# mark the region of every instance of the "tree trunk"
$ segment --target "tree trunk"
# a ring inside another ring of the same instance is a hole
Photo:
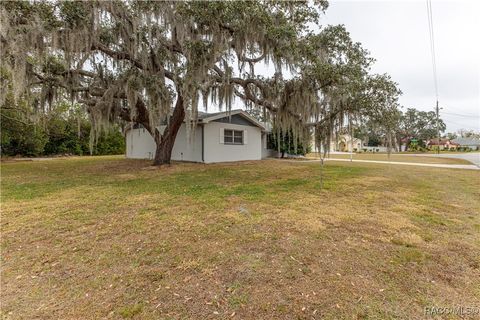
[[[156,150],[153,165],[158,166],[165,164],[170,164],[172,151],[175,141],[178,132],[182,124],[185,117],[185,113],[183,103],[183,97],[179,95],[171,118],[162,135],[156,128],[154,138],[156,145]]]
[[[405,150],[403,151],[409,151],[410,139],[406,139],[405,144]]]
[[[402,152],[402,141],[401,137],[397,137],[397,140],[398,152]]]

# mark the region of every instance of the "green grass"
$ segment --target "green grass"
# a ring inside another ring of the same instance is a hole
[[[179,164],[154,170],[147,161],[126,160],[119,157],[86,157],[61,160],[1,163],[1,200],[2,208],[1,231],[1,285],[2,317],[14,319],[83,319],[100,318],[167,319],[229,318],[248,319],[271,318],[313,318],[405,319],[423,318],[423,307],[433,304],[441,306],[474,305],[480,300],[477,280],[480,276],[480,172],[418,167],[401,168],[366,163],[332,162],[325,165],[321,184],[319,162],[266,161],[208,165],[198,164]]]
[[[397,263],[401,264],[412,263],[422,263],[426,258],[424,254],[421,250],[407,246],[408,247],[401,247],[398,251],[397,255],[394,259]]]
[[[143,305],[141,304],[135,304],[133,305],[120,308],[118,312],[121,317],[125,319],[130,319],[136,317],[134,316],[141,313],[143,309]]]

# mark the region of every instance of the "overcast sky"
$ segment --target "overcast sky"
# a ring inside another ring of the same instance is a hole
[[[344,24],[354,40],[362,43],[377,61],[371,70],[376,73],[389,73],[398,84],[403,92],[400,102],[405,108],[412,107],[422,110],[433,110],[435,105],[435,94],[430,49],[426,1],[357,1],[331,1],[321,24]],[[461,128],[480,130],[480,1],[432,1],[440,107],[442,107],[441,116],[447,124],[447,131],[453,132]]]

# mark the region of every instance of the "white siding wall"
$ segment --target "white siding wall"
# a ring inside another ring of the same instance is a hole
[[[195,135],[192,142],[188,143],[185,124],[182,124],[177,135],[172,153],[172,160],[202,162],[202,143],[201,128],[199,125],[196,129]],[[153,159],[156,146],[153,137],[143,128],[141,129],[132,129],[127,132],[126,137],[126,158],[145,159]],[[164,130],[164,126],[159,128],[162,132]]]
[[[206,124],[204,129],[205,139],[204,144],[205,163],[250,160],[261,160],[262,157],[261,132],[260,128],[252,126],[247,126],[218,122],[211,122]],[[223,144],[221,135],[222,129],[245,130],[244,135],[244,145],[233,145]]]
[[[155,143],[153,137],[149,134],[147,130],[142,128],[140,129],[132,129],[126,132],[126,158],[143,159],[153,159],[155,151]]]
[[[182,125],[178,132],[172,152],[172,160],[198,162],[202,162],[202,128],[199,126],[196,127],[194,136],[192,141],[189,142],[187,137],[185,124]]]

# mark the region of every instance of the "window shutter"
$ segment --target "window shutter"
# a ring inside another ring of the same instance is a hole
[[[221,127],[220,129],[219,140],[220,140],[219,142],[220,144],[224,144],[224,128]]]
[[[247,135],[248,131],[247,130],[243,130],[243,144],[245,144],[245,146],[248,142],[248,133]]]

